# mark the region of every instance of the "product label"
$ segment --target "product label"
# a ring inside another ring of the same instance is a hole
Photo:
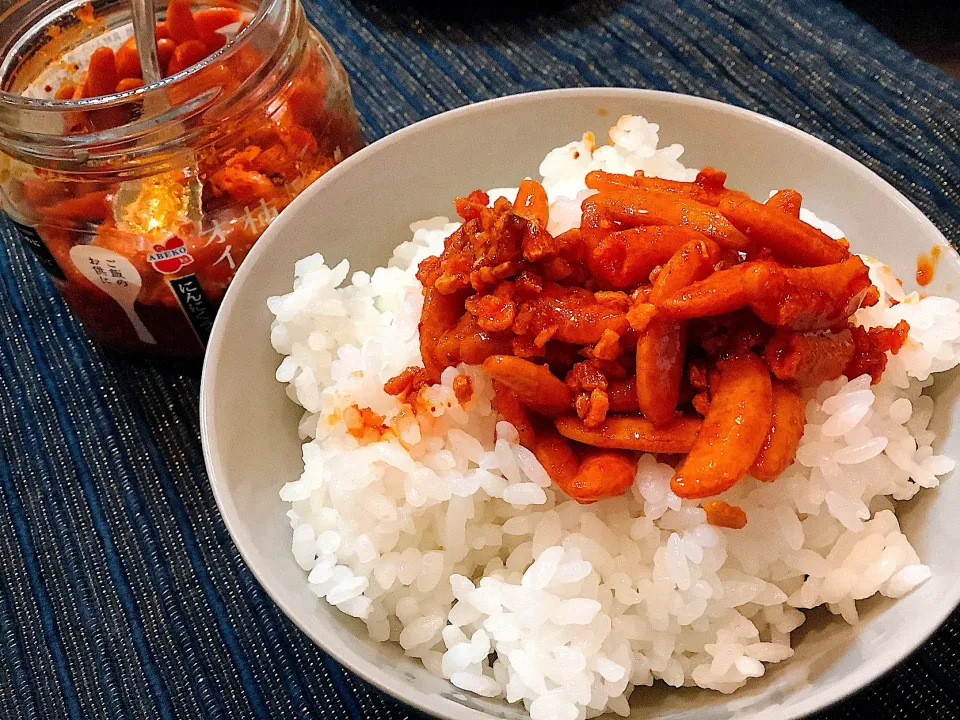
[[[10,218],[10,221],[20,237],[32,252],[46,272],[56,279],[65,280],[65,275],[53,256],[34,228],[22,224],[15,221]]]
[[[215,312],[214,308],[205,294],[196,275],[191,274],[183,277],[167,279],[168,283],[175,294],[184,312],[201,342],[206,345],[213,323]]]
[[[125,257],[107,248],[90,245],[77,245],[70,249],[70,257],[77,270],[120,305],[141,342],[148,344],[156,344],[156,340],[136,312],[136,301],[142,286],[142,278],[133,264]]]
[[[154,269],[163,274],[176,274],[182,268],[194,262],[193,258],[189,253],[183,241],[179,238],[173,237],[164,244],[155,244],[153,253],[148,254],[147,259]]]

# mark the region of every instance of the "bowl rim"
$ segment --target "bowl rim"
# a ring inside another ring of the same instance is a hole
[[[675,92],[626,87],[587,87],[554,89],[512,94],[466,105],[419,120],[377,140],[343,161],[314,182],[280,213],[291,215],[364,159],[415,134],[424,132],[474,114],[488,112],[491,108],[557,98],[604,98],[653,99],[688,107],[692,110],[711,108],[757,125],[767,125],[825,153],[835,161],[852,168],[920,223],[927,226],[944,246],[951,247],[936,225],[897,189],[858,160],[818,138],[786,123],[751,110],[719,101]],[[215,411],[211,401],[219,380],[216,360],[224,349],[226,328],[234,303],[255,263],[267,252],[280,232],[280,225],[275,220],[255,244],[236,274],[224,297],[209,338],[202,369],[199,415],[203,455],[213,495],[224,523],[242,559],[259,584],[285,615],[321,649],[337,662],[390,696],[429,715],[441,718],[442,709],[436,707],[437,694],[424,692],[407,680],[402,687],[395,687],[396,681],[378,665],[340,651],[333,651],[294,614],[280,594],[270,587],[252,562],[253,550],[238,540],[233,528],[241,521],[229,511],[226,486],[219,478],[223,473],[213,426]],[[801,701],[784,714],[782,706],[774,705],[759,709],[755,717],[794,720],[824,709],[861,690],[897,666],[926,641],[960,604],[960,587],[954,586],[954,593],[938,610],[923,616],[919,631],[908,636],[898,634],[884,658],[861,666],[831,688]],[[493,716],[458,703],[460,717],[472,720],[489,720]]]

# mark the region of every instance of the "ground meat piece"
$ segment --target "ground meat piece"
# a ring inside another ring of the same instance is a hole
[[[472,296],[466,300],[465,305],[466,310],[475,316],[477,323],[482,329],[490,331],[503,331],[510,330],[516,317],[516,305],[512,300],[491,295],[477,295]]]
[[[740,507],[731,505],[723,501],[714,501],[710,502],[705,502],[702,507],[706,513],[708,524],[719,527],[734,529],[742,529],[747,524],[747,518],[746,514]]]
[[[398,375],[387,381],[384,386],[384,391],[388,394],[396,397],[402,402],[410,402],[411,398],[415,397],[421,388],[430,382],[426,369],[421,367],[412,366],[407,368]]]
[[[384,417],[376,413],[369,408],[361,408],[355,404],[344,411],[343,416],[343,420],[349,434],[359,439],[363,438],[371,431],[376,434],[376,439],[380,436],[386,428],[384,424]]]
[[[456,397],[461,406],[468,404],[473,397],[473,388],[472,381],[468,375],[457,375],[453,381],[453,389]]]
[[[607,393],[603,390],[597,388],[588,393],[583,393],[578,396],[575,401],[575,408],[578,416],[582,420],[587,428],[593,428],[598,426],[603,423],[606,418],[610,403]]]
[[[565,382],[572,392],[576,394],[584,392],[588,393],[596,389],[606,390],[608,386],[608,380],[601,367],[601,363],[595,360],[588,360],[583,362],[576,363],[566,377]]]
[[[868,331],[859,326],[850,325],[854,346],[854,355],[843,372],[850,379],[866,374],[870,374],[872,384],[878,383],[886,367],[887,359],[886,351],[896,355],[906,341],[910,325],[903,319],[893,328],[874,327]]]

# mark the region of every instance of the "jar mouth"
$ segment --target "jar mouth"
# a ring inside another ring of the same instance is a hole
[[[261,58],[261,67],[251,75],[251,82],[270,65],[272,54],[283,52],[292,13],[299,11],[291,0],[261,0],[247,25],[224,46],[194,65],[160,80],[129,91],[96,97],[71,100],[60,100],[32,97],[0,89],[0,151],[62,166],[76,160],[85,162],[94,157],[102,157],[104,162],[121,157],[132,158],[160,145],[167,147],[202,133],[193,120],[213,107],[221,105],[229,93],[221,87],[211,87],[194,92],[194,79],[202,80],[206,73],[214,74],[216,65],[233,60],[243,48],[252,44],[268,51]],[[65,135],[62,130],[63,119],[72,113],[96,111],[132,105],[137,107],[135,119],[117,127]],[[83,5],[85,1],[79,0],[34,19],[32,26],[24,27],[7,46],[7,52],[13,51],[38,27]],[[11,66],[11,54],[0,60],[0,79],[7,88],[18,68]],[[0,26],[17,9],[17,5],[0,17]],[[170,104],[173,94],[182,98],[174,104]],[[170,125],[177,125],[178,131],[171,135]],[[157,131],[165,125],[165,132]]]
[[[233,54],[241,43],[249,37],[256,34],[265,17],[277,6],[281,4],[283,0],[267,0],[260,3],[252,19],[241,31],[224,46],[197,63],[157,82],[144,85],[134,90],[91,98],[72,100],[59,100],[27,97],[21,94],[9,92],[0,88],[0,104],[15,108],[19,106],[33,110],[62,112],[66,110],[84,110],[97,109],[116,105],[118,100],[124,101],[146,95],[155,90],[168,88],[185,78],[195,74]],[[0,57],[0,71],[9,72],[4,66],[5,59]],[[84,0],[70,5],[82,5]],[[0,23],[5,19],[0,16]]]

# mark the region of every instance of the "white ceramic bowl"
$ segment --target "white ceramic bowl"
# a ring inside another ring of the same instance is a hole
[[[245,260],[220,310],[207,353],[202,386],[201,417],[205,457],[213,490],[227,526],[248,566],[284,612],[320,646],[347,667],[394,696],[439,717],[472,720],[527,717],[523,709],[465,694],[403,655],[398,646],[370,641],[362,624],[328,607],[308,591],[305,575],[291,557],[291,531],[277,489],[302,471],[297,425],[300,412],[273,377],[280,358],[270,347],[267,297],[290,291],[295,261],[319,250],[331,264],[348,257],[353,269],[371,270],[388,260],[395,245],[409,238],[409,222],[452,212],[452,199],[473,189],[516,185],[524,176],[535,176],[543,154],[592,130],[601,138],[620,114],[640,114],[661,125],[662,143],[682,142],[686,166],[714,165],[729,172],[729,185],[763,198],[771,188],[798,188],[807,206],[844,229],[854,248],[883,259],[904,279],[914,278],[918,253],[940,244],[945,252],[929,292],[947,295],[960,286],[960,260],[931,222],[897,191],[850,157],[799,131],[759,115],[711,101],[667,93],[624,89],[577,89],[514,96],[470,106],[419,122],[366,148],[317,181],[280,215]],[[949,478],[938,490],[924,491],[897,514],[923,561],[933,568],[933,578],[903,600],[860,602],[862,622],[854,628],[836,618],[813,617],[795,635],[796,655],[730,697],[693,689],[641,688],[633,694],[634,717],[703,720],[800,717],[840,699],[884,673],[930,635],[960,601],[960,566],[955,559],[960,542],[960,484]],[[960,457],[960,374],[938,380],[939,414],[934,421],[942,454]]]

